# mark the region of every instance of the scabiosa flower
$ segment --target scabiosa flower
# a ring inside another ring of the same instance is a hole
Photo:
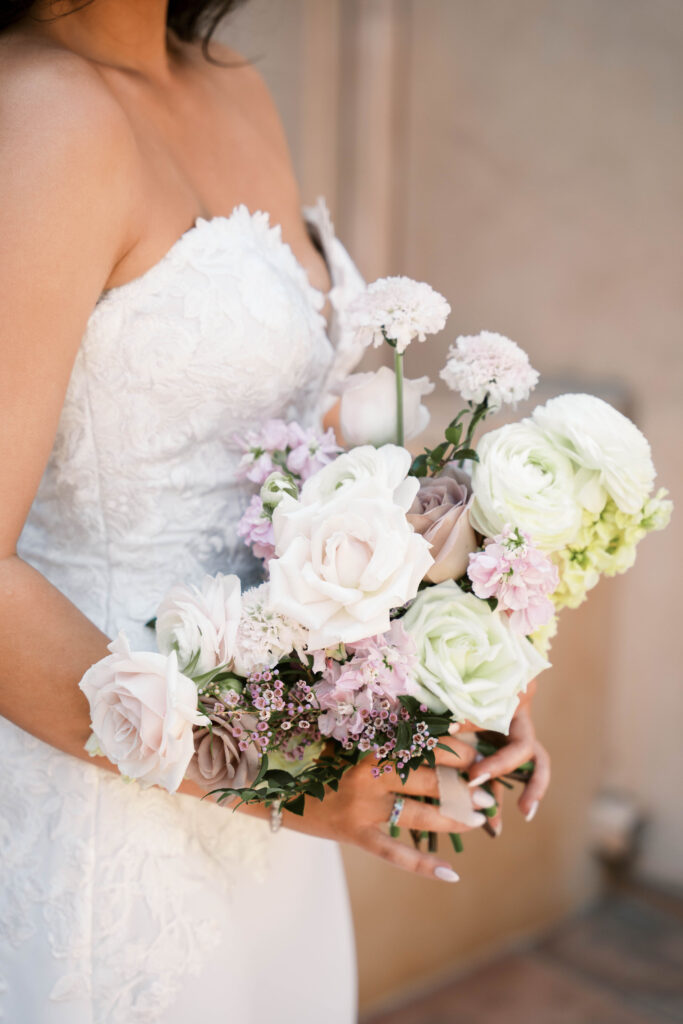
[[[488,406],[491,411],[497,411],[503,404],[516,402],[526,399],[538,382],[539,374],[531,366],[527,355],[515,342],[495,332],[483,331],[479,335],[458,337],[449,350],[447,362],[440,375],[450,389],[459,393],[466,401],[479,405],[488,396]]]
[[[275,555],[275,542],[271,518],[265,513],[260,495],[254,495],[238,523],[236,530],[237,534],[243,538],[247,546],[251,547],[253,553],[256,557],[268,560]]]
[[[296,423],[291,423],[289,427],[288,452],[286,460],[287,469],[304,481],[337,457],[341,453],[341,449],[337,443],[334,432],[331,428],[324,432],[314,429],[305,429]]]
[[[233,665],[236,672],[240,675],[248,676],[260,667],[274,667],[283,658],[295,650],[304,658],[307,635],[305,629],[271,608],[269,598],[270,584],[265,583],[244,593],[242,599],[242,613],[235,643]]]
[[[387,340],[394,344],[398,353],[403,353],[413,339],[424,341],[427,335],[436,333],[443,329],[451,308],[445,298],[428,285],[403,276],[381,278],[373,283],[348,306],[349,322],[359,341],[364,345],[378,347]]]
[[[482,599],[497,598],[499,610],[508,612],[511,626],[515,631],[527,635],[550,623],[554,616],[554,606],[549,597],[559,584],[558,570],[551,560],[534,546],[529,534],[508,525],[500,535],[485,542],[484,549],[470,555],[467,573],[472,583],[474,594]]]

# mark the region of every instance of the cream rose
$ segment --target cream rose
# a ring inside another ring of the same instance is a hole
[[[577,492],[582,505],[589,511],[596,514],[601,513],[609,495],[621,511],[632,515],[639,512],[654,486],[655,472],[648,441],[630,420],[603,400],[589,394],[564,394],[533,410],[532,418],[537,427],[577,465]]]
[[[309,630],[308,648],[315,650],[355,641],[389,630],[391,609],[413,598],[424,575],[432,563],[428,543],[414,532],[394,494],[401,489],[401,481],[387,473],[382,480],[360,472],[353,479],[354,462],[347,462],[347,472],[337,488],[324,486],[321,500],[307,502],[306,488],[339,462],[354,455],[355,451],[381,453],[372,448],[355,450],[340,458],[305,483],[300,502],[286,497],[275,510],[273,519],[277,557],[269,562],[271,607]]]
[[[582,510],[577,496],[574,467],[570,459],[528,419],[484,434],[477,448],[479,459],[472,467],[472,485],[474,497],[470,511],[470,520],[475,529],[487,537],[497,536],[509,524],[529,533],[537,546],[546,553],[561,550],[575,538],[581,526]]]
[[[415,677],[418,691],[415,695],[436,713],[450,712],[457,721],[469,720],[479,728],[507,733],[521,694],[533,678],[549,665],[529,641],[512,631],[505,615],[491,610],[488,603],[462,591],[456,583],[449,581],[422,590],[400,622],[416,644],[418,661]]]
[[[168,655],[148,652],[132,652],[124,635],[120,634],[109,646],[111,654],[95,664],[84,675],[79,685],[89,701],[93,733],[102,752],[124,775],[136,779],[144,786],[158,785],[173,793],[180,785],[194,752],[193,725],[206,725],[208,721],[197,709],[197,690],[192,680],[180,673],[175,650]]]
[[[465,574],[470,554],[478,549],[478,541],[469,521],[468,506],[471,492],[469,476],[453,465],[448,465],[438,476],[421,478],[418,493],[407,516],[414,529],[430,543],[434,563],[428,571],[425,578],[432,583],[438,583],[448,579],[456,579]]]
[[[375,372],[354,374],[347,377],[341,387],[340,424],[344,438],[349,445],[370,444],[380,446],[397,440],[397,422],[396,379],[394,371],[384,366]],[[434,385],[426,376],[415,380],[403,379],[404,415],[404,433],[406,440],[416,437],[426,428],[430,419],[429,411],[420,399],[434,390]]]
[[[184,669],[199,655],[191,674],[198,676],[222,665],[229,665],[233,656],[236,635],[240,618],[241,598],[240,580],[237,575],[204,576],[200,589],[194,586],[176,585],[167,593],[158,610],[156,624],[157,641],[160,650],[164,655],[176,650],[180,667]]]

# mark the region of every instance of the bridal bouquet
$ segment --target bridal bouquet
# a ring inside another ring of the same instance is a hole
[[[460,726],[504,736],[528,683],[548,666],[547,656],[559,609],[577,606],[601,576],[624,572],[633,563],[637,544],[647,532],[666,526],[672,509],[664,490],[654,492],[655,472],[647,441],[631,421],[596,396],[569,394],[551,400],[524,419],[488,432],[475,444],[476,426],[504,405],[526,399],[539,378],[524,352],[511,340],[489,332],[455,340],[440,376],[466,403],[445,428],[442,442],[414,458],[403,445],[430,420],[422,399],[434,386],[425,378],[404,380],[403,363],[408,345],[442,329],[450,307],[430,286],[394,277],[373,283],[348,312],[365,343],[392,347],[395,369],[352,375],[343,386],[340,409],[343,438],[355,446],[342,452],[333,435],[275,419],[243,439],[239,473],[255,490],[237,530],[264,565],[264,583],[243,593],[236,575],[206,577],[200,586],[178,584],[164,597],[156,618],[157,653],[131,651],[122,633],[110,646],[111,654],[88,670],[80,685],[90,702],[93,734],[88,748],[109,758],[125,776],[174,791],[187,776],[224,799],[264,803],[302,814],[306,797],[322,798],[361,757],[372,756],[375,776],[394,771],[402,781],[421,764],[434,765],[439,739]]]

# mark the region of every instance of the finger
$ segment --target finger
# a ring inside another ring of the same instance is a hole
[[[405,802],[397,824],[401,828],[406,828],[424,831],[440,832],[444,833],[468,831],[482,826],[486,821],[485,815],[473,810],[461,816],[466,820],[458,821],[442,814],[438,805],[432,805],[408,798]]]
[[[451,882],[459,881],[459,877],[449,864],[434,855],[414,849],[386,835],[378,829],[368,829],[355,840],[359,846],[403,870],[424,876],[428,878]]]
[[[401,784],[399,789],[400,779],[394,779],[393,786],[394,791],[415,796],[439,797],[439,791],[436,773],[433,769],[425,766],[411,771],[405,782]]]
[[[449,766],[465,771],[473,764],[477,756],[477,751],[470,745],[450,736],[441,736],[438,741],[440,745],[436,747],[434,751],[436,763]],[[450,751],[445,750],[441,747],[448,747]]]
[[[518,806],[527,821],[531,821],[534,817],[550,783],[551,773],[551,763],[550,756],[544,747],[537,742],[534,749],[534,756],[535,764],[534,771],[518,802]]]
[[[533,752],[532,746],[526,743],[518,742],[511,742],[492,755],[481,760],[469,771],[470,781],[470,786],[481,785],[488,780],[502,777],[509,773],[514,771],[527,760],[531,759]]]

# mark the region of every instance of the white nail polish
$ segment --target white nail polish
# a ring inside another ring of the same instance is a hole
[[[534,818],[537,812],[539,805],[539,801],[535,801],[532,805],[530,809],[525,818],[525,822],[531,822]]]
[[[434,874],[440,880],[451,883],[459,882],[459,875],[450,868],[444,866],[440,866],[435,869]]]
[[[455,735],[460,729],[460,723],[452,723],[448,728],[449,735]]]
[[[472,802],[474,807],[478,809],[487,809],[494,806],[497,802],[494,796],[483,789],[478,788],[474,790],[472,797]]]
[[[492,826],[493,830],[495,836],[498,837],[502,834],[503,826],[502,820],[500,820]]]
[[[489,781],[491,777],[491,773],[485,773],[481,775],[468,782],[468,786],[471,788],[482,785]]]

